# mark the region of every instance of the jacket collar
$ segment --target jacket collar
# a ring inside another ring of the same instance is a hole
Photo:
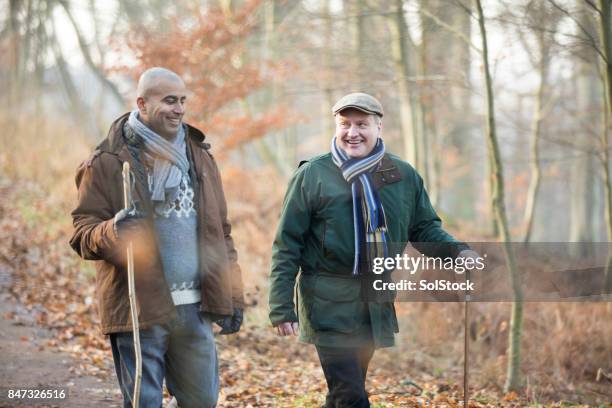
[[[377,169],[373,172],[372,177],[373,184],[376,190],[380,189],[386,185],[391,184],[398,182],[402,180],[402,176],[398,168],[389,155],[385,154],[379,165]]]

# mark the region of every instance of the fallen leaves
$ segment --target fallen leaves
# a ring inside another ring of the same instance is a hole
[[[99,333],[94,290],[94,275],[91,264],[81,262],[66,244],[71,228],[42,228],[17,216],[0,219],[0,266],[2,281],[15,298],[26,307],[29,317],[10,312],[3,314],[3,318],[12,320],[17,324],[35,324],[51,328],[55,337],[40,342],[39,347],[65,352],[76,358],[79,363],[69,369],[77,375],[87,374],[105,378],[115,377],[108,339]],[[327,391],[325,380],[313,346],[298,343],[295,339],[280,338],[264,323],[253,323],[249,317],[262,314],[258,309],[251,314],[247,313],[247,323],[237,335],[217,337],[221,388],[219,407],[271,407],[278,408],[317,407],[322,405]],[[373,408],[390,407],[463,407],[462,377],[460,370],[451,371],[433,370],[428,376],[425,361],[427,356],[413,355],[397,358],[392,352],[384,350],[376,353],[370,368],[367,385]],[[514,393],[504,395],[492,387],[471,389],[470,408],[500,407],[517,407],[527,404],[525,397]],[[18,214],[12,199],[0,201],[0,214]],[[39,200],[33,208],[43,213],[47,211],[42,193],[29,192]],[[599,377],[602,382],[609,377],[602,371]],[[20,340],[27,343],[34,340],[24,336]],[[257,293],[249,304],[257,304]],[[8,197],[17,192],[3,191]],[[69,208],[63,208],[64,214],[69,214]]]
[[[510,392],[505,395],[504,394],[503,400],[509,402],[515,401],[518,399],[518,395],[516,392],[512,391],[513,392]]]

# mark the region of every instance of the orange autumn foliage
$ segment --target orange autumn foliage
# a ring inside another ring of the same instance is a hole
[[[284,128],[290,121],[290,112],[285,106],[274,102],[255,105],[247,98],[282,78],[284,74],[281,63],[273,63],[248,54],[248,41],[256,34],[258,10],[262,0],[248,0],[231,13],[218,7],[192,10],[188,20],[170,17],[170,24],[160,27],[133,27],[127,37],[127,47],[137,61],[136,66],[121,69],[129,72],[135,79],[146,69],[155,66],[162,66],[177,72],[184,80],[188,89],[192,94],[188,99],[186,121],[224,141],[224,148],[231,149],[262,136],[269,131]]]

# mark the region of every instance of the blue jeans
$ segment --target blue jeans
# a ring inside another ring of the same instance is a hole
[[[139,406],[145,408],[159,408],[162,404],[163,379],[166,378],[166,385],[170,393],[176,397],[178,404],[181,408],[202,407],[214,407],[217,403],[219,387],[217,355],[211,321],[199,311],[200,303],[176,306],[178,317],[169,322],[140,331],[140,337],[142,357],[142,375]],[[115,368],[124,400],[124,408],[132,407],[135,371],[135,359],[132,332],[111,333],[110,338]]]

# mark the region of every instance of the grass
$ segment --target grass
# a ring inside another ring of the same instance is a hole
[[[290,401],[296,408],[317,408],[321,407],[324,402],[324,396],[319,393],[315,394],[313,393],[309,393],[302,396],[300,396]]]

